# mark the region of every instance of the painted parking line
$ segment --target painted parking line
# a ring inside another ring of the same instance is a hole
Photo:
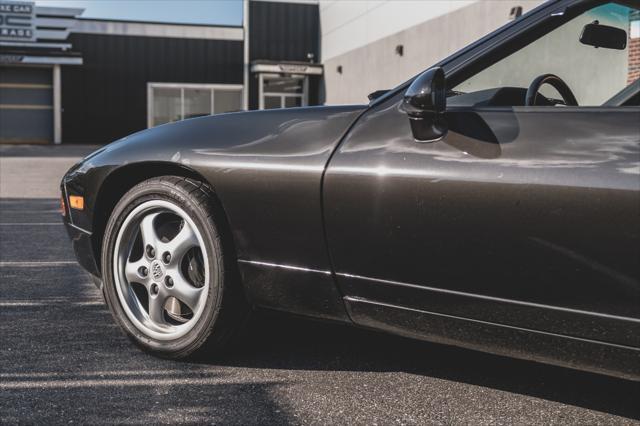
[[[77,261],[0,261],[0,268],[5,267],[52,267],[74,265],[78,265]]]
[[[107,377],[136,377],[134,376],[145,377],[152,376],[193,375],[200,376],[219,373],[226,367],[219,367],[215,369],[210,368],[193,370],[180,370],[176,369],[156,370],[109,370],[69,372],[65,371],[33,372],[0,373],[0,379],[63,379],[63,380],[91,378],[101,379]]]
[[[217,385],[226,382],[215,376],[202,378],[197,377],[177,378],[154,378],[132,379],[73,380],[21,381],[9,381],[0,383],[0,389],[4,390],[15,389],[29,389],[38,390],[62,388],[82,388],[109,387],[145,387],[168,386],[206,386]],[[256,385],[253,381],[250,385]]]
[[[63,225],[63,223],[61,222],[2,222],[1,221],[0,226],[54,226]]]
[[[0,206],[4,206],[3,205],[15,207],[16,209],[22,207],[26,209],[30,209],[34,210],[32,206],[38,206],[38,208],[50,208],[59,209],[61,204],[61,199],[59,198],[40,199],[18,198],[11,199],[7,198],[0,198]]]
[[[10,308],[13,307],[25,307],[48,306],[58,305],[71,306],[83,306],[104,305],[103,301],[99,299],[95,300],[85,301],[59,301],[37,300],[30,300],[8,301],[0,301],[0,307]]]

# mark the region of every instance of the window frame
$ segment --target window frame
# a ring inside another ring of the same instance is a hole
[[[278,109],[286,108],[285,103],[287,98],[293,98],[300,99],[301,106],[304,107],[308,106],[309,102],[309,76],[300,74],[289,74],[265,73],[258,73],[259,95],[259,100],[258,110],[265,110],[265,100],[266,96],[276,97],[280,97],[280,108]],[[270,79],[283,78],[283,77],[302,80],[302,93],[274,92],[269,92],[264,90],[265,81]]]
[[[239,91],[241,109],[242,107],[242,96],[244,88],[243,84],[217,84],[203,83],[147,82],[147,128],[151,128],[161,124],[154,124],[154,89],[180,89],[180,102],[181,106],[180,117],[180,121],[184,120],[185,107],[184,96],[184,91],[189,89],[202,90],[210,90],[210,109],[211,115],[215,115],[215,91]]]

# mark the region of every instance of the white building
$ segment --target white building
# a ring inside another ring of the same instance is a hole
[[[452,53],[508,22],[514,8],[521,7],[523,14],[545,1],[543,0],[319,0],[321,53],[321,61],[324,66],[324,99],[326,104],[363,103],[368,94],[376,90],[393,88]]]

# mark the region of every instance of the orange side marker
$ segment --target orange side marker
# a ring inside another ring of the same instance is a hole
[[[71,208],[78,210],[83,210],[84,208],[84,198],[81,196],[76,196],[73,195],[69,196],[69,204]]]

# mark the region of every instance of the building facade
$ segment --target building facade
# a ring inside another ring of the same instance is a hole
[[[243,26],[188,25],[91,19],[82,18],[82,9],[35,6],[34,2],[0,1],[0,139],[0,143],[71,143],[100,144],[107,143],[145,128],[192,117],[250,109],[316,105],[319,101],[318,90],[323,68],[317,62],[319,55],[318,2],[251,1],[246,3],[248,18]]]
[[[90,19],[82,18],[83,9],[42,7],[26,1],[0,0],[0,143],[106,143],[145,128],[192,117],[241,110],[279,108],[313,105],[367,103],[367,94],[397,86],[428,67],[545,1],[538,0],[244,0],[243,26],[191,25]],[[628,72],[622,78],[632,82],[640,76],[640,15],[629,16]],[[579,71],[573,77],[588,81],[599,76],[598,67],[608,67],[607,61]],[[524,55],[523,62],[536,56]]]

